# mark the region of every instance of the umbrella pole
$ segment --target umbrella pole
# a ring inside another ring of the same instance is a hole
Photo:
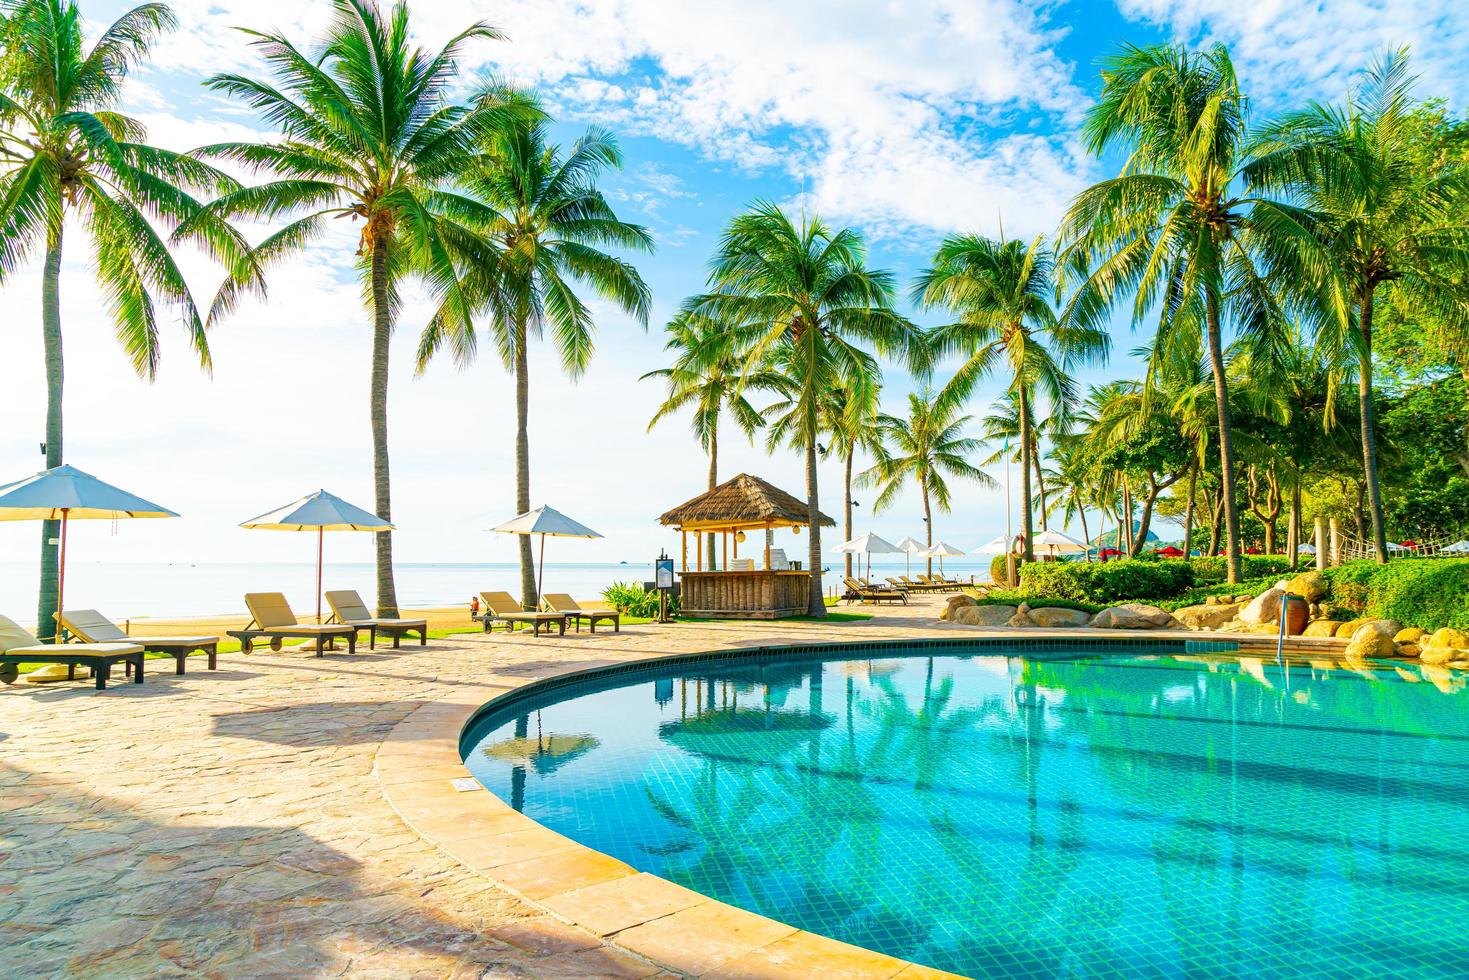
[[[323,571],[324,531],[324,527],[318,527],[318,544],[316,592],[316,614],[318,626],[322,623],[322,593]]]
[[[58,590],[56,611],[60,613],[65,611],[64,602],[64,585],[66,562],[67,529],[69,508],[63,508],[61,512],[58,578]],[[53,643],[60,643],[62,639],[62,629],[58,620],[55,624],[53,630]],[[41,624],[41,629],[45,630],[45,624]]]
[[[545,533],[541,533],[539,570],[537,582],[537,606],[539,606],[542,596],[544,569],[544,561]]]

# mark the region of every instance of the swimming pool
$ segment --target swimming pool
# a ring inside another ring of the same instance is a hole
[[[1469,703],[1460,674],[1406,665],[1356,671],[1137,645],[1086,649],[921,647],[856,654],[707,661],[631,672],[535,691],[483,716],[464,733],[465,763],[481,783],[532,818],[592,848],[731,904],[816,932],[914,961],[972,975],[1463,975],[1469,972],[1469,836]]]

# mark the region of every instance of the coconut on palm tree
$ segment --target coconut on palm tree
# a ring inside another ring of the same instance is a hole
[[[434,322],[467,326],[471,312],[464,293],[460,263],[477,249],[473,234],[439,198],[443,188],[469,164],[483,135],[519,109],[490,98],[467,107],[446,100],[444,91],[456,76],[456,57],[469,39],[500,37],[489,25],[474,23],[434,53],[411,44],[407,4],[401,1],[384,11],[375,0],[332,0],[332,17],[315,55],[308,56],[282,35],[244,30],[273,72],[269,81],[226,72],[207,79],[208,88],[243,100],[282,132],[266,143],[227,142],[196,149],[197,155],[230,161],[271,180],[224,195],[211,206],[218,215],[264,221],[292,219],[255,246],[251,258],[257,268],[235,267],[215,300],[210,319],[228,313],[246,291],[265,292],[257,271],[279,263],[321,238],[336,218],[361,222],[355,255],[371,315],[372,353],[369,393],[376,513],[386,521],[392,517],[387,418],[390,341],[404,285],[413,277],[426,285],[435,302]],[[397,615],[391,531],[376,533],[377,609],[381,616]]]
[[[877,457],[875,464],[859,476],[857,485],[878,487],[879,494],[874,504],[874,512],[881,512],[891,507],[911,481],[917,484],[923,506],[927,545],[931,548],[934,540],[933,504],[942,513],[950,513],[953,499],[948,480],[952,478],[975,481],[983,486],[995,487],[995,481],[967,460],[980,447],[979,441],[962,434],[973,417],[959,414],[957,402],[937,400],[931,391],[910,393],[907,417],[879,414],[876,419]],[[926,572],[932,575],[932,561],[929,557]]]
[[[1263,344],[1284,342],[1275,334],[1285,323],[1267,279],[1271,260],[1298,254],[1310,237],[1296,209],[1265,197],[1239,194],[1242,169],[1249,163],[1246,104],[1227,50],[1221,44],[1196,52],[1177,44],[1146,47],[1129,46],[1103,63],[1101,100],[1088,111],[1083,132],[1093,155],[1121,148],[1128,156],[1122,174],[1088,188],[1076,197],[1062,223],[1063,267],[1076,270],[1081,280],[1068,305],[1068,319],[1101,326],[1113,306],[1131,294],[1135,324],[1156,314],[1157,328],[1171,343],[1204,341],[1213,377],[1218,447],[1223,482],[1228,581],[1240,579],[1240,537],[1233,475],[1236,471],[1223,334],[1229,326]]]
[[[151,381],[159,366],[158,306],[176,306],[194,351],[206,369],[211,365],[205,326],[168,244],[154,226],[191,226],[187,235],[229,262],[249,251],[225,222],[206,216],[194,193],[220,194],[237,186],[230,178],[197,160],[147,144],[143,125],[118,110],[125,77],[143,60],[158,37],[176,26],[172,12],[164,4],[148,3],[124,13],[89,45],[78,7],[72,0],[10,0],[0,10],[0,284],[36,253],[43,253],[41,318],[48,396],[44,447],[48,469],[63,464],[63,353],[60,280],[65,232],[77,222],[94,253],[98,277],[118,339],[139,375]],[[54,636],[57,587],[56,521],[43,522],[38,621],[43,639]]]
[[[729,223],[712,263],[707,292],[685,301],[684,310],[731,325],[754,358],[772,356],[783,346],[782,360],[794,385],[798,423],[791,435],[806,456],[810,580],[808,613],[823,618],[826,613],[822,589],[817,460],[822,395],[834,385],[870,374],[870,356],[858,345],[871,344],[881,353],[902,354],[918,369],[927,366],[920,331],[893,309],[894,287],[891,273],[867,269],[864,239],[852,229],[831,230],[821,219],[804,217],[797,223],[775,204],[761,202]]]
[[[661,420],[686,408],[692,408],[691,423],[694,435],[709,456],[708,489],[713,490],[718,484],[719,438],[721,417],[727,412],[746,437],[752,437],[762,423],[760,412],[751,405],[744,394],[751,388],[769,387],[772,382],[766,371],[749,372],[746,354],[732,343],[733,335],[705,318],[681,315],[668,324],[665,349],[676,353],[673,366],[647,372],[639,379],[666,378],[668,394],[648,424],[649,431]],[[708,568],[716,567],[716,534],[708,534]]]
[[[1416,143],[1415,107],[1406,51],[1399,50],[1376,61],[1343,107],[1316,104],[1285,116],[1264,131],[1256,157],[1243,173],[1253,188],[1290,194],[1312,212],[1313,229],[1322,249],[1317,264],[1303,263],[1302,278],[1319,282],[1324,337],[1332,347],[1356,352],[1363,467],[1377,561],[1388,560],[1380,483],[1373,388],[1373,321],[1380,290],[1402,293],[1410,305],[1462,305],[1469,300],[1469,221],[1464,208],[1469,195],[1469,173],[1446,159],[1425,167]]]
[[[586,370],[593,352],[594,316],[577,287],[586,287],[646,326],[651,299],[648,288],[632,264],[604,250],[611,247],[651,253],[654,241],[644,227],[620,220],[596,184],[608,169],[620,168],[623,158],[612,134],[591,128],[566,151],[551,143],[543,120],[527,116],[486,137],[474,158],[456,175],[457,191],[439,195],[439,202],[476,231],[488,248],[467,266],[468,294],[474,312],[488,318],[492,343],[516,381],[516,507],[522,514],[531,508],[530,481],[528,353],[530,342],[549,330],[564,372],[576,379]],[[437,316],[423,333],[419,351],[420,369],[446,343],[460,364],[472,359],[478,343],[470,320]],[[530,538],[520,537],[522,603],[533,609],[539,601]]]
[[[963,362],[937,398],[944,403],[962,404],[985,377],[1000,369],[1007,375],[1007,390],[1016,402],[1020,433],[1024,561],[1033,561],[1032,421],[1036,398],[1041,395],[1054,407],[1072,402],[1077,394],[1069,371],[1072,366],[1101,360],[1109,349],[1108,333],[1090,324],[1062,320],[1053,306],[1055,257],[1041,237],[1028,244],[1018,240],[994,240],[975,235],[958,235],[944,239],[933,258],[931,267],[920,274],[912,290],[914,300],[927,308],[944,308],[958,318],[931,331],[936,355],[963,357]]]

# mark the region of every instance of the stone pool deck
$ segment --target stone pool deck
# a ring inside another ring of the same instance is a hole
[[[458,727],[475,706],[506,691],[555,674],[675,654],[806,643],[898,641],[923,637],[1120,638],[1115,630],[979,630],[938,623],[935,600],[873,610],[873,620],[853,623],[719,623],[642,626],[551,636],[469,634],[391,650],[317,658],[294,652],[221,655],[218,672],[192,661],[185,677],[152,660],[145,685],[117,683],[98,693],[87,683],[0,688],[0,976],[316,976],[325,975],[550,977],[747,976],[924,977],[936,972],[807,934],[713,902],[585,849],[529,822],[484,791],[456,793]]]

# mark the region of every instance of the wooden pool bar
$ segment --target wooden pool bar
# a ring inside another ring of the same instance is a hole
[[[693,618],[774,619],[806,614],[809,600],[810,573],[785,560],[783,550],[771,549],[772,532],[787,527],[797,534],[810,522],[806,503],[756,477],[742,474],[662,515],[659,522],[680,531],[680,617]],[[757,534],[759,540],[746,546],[751,557],[740,558],[740,543]],[[835,526],[824,513],[818,517],[824,526]]]

